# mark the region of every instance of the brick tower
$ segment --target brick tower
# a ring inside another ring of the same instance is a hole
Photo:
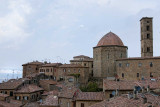
[[[152,18],[150,17],[144,17],[140,20],[141,28],[141,57],[152,57],[153,55],[153,31],[152,22]]]

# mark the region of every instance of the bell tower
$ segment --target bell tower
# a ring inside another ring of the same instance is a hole
[[[153,34],[152,19],[154,18],[150,17],[144,17],[140,20],[141,28],[141,57],[152,57],[153,55]]]

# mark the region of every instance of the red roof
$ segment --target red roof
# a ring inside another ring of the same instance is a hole
[[[1,93],[0,92],[0,97],[5,97],[3,98],[8,97],[9,97],[9,95]]]
[[[139,81],[125,81],[127,80],[116,81],[104,79],[103,82],[103,86],[105,90],[117,90],[115,89],[124,90],[133,90],[134,88],[134,86],[138,86],[147,88],[147,86],[150,86],[150,89],[156,89],[160,87],[160,80],[158,80],[158,79],[154,81],[149,79],[147,79]]]
[[[44,89],[42,88],[41,88],[36,85],[30,84],[31,85],[26,85],[22,87],[14,93],[30,93],[34,92],[41,91]]]
[[[119,46],[124,46],[124,45],[121,39],[115,34],[111,32],[108,33],[102,37],[100,41],[98,42],[97,47],[100,46],[114,45]]]
[[[59,105],[58,102],[58,97],[53,95],[48,95],[40,105],[45,106],[54,106],[54,107]]]
[[[155,107],[159,107],[160,103],[159,100],[160,102],[160,97],[158,96],[153,95],[149,93],[141,94],[141,93],[137,95],[137,99],[132,98],[128,98],[128,95],[127,94],[123,95],[113,98],[112,97],[109,101],[107,100],[103,101],[99,103],[97,103],[93,105],[89,106],[90,107],[149,107],[151,105]],[[147,98],[147,102],[145,103],[143,103],[143,99],[144,97]]]
[[[104,98],[104,93],[100,92],[79,92],[77,96],[76,95],[76,100],[82,100],[80,101],[85,100],[86,101],[87,100],[91,100],[89,101],[93,100],[98,101],[102,101]]]

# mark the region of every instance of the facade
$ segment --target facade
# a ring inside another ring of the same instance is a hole
[[[93,48],[93,52],[94,68],[94,75],[93,75],[94,77],[103,78],[108,77],[112,77],[116,75],[116,59],[123,58],[127,58],[127,49],[129,49],[125,46],[124,45],[120,38],[115,34],[111,32],[107,33],[105,36],[104,35],[98,43],[97,46]]]
[[[31,85],[26,85],[22,87],[16,91],[15,92],[15,100],[19,100],[24,102],[24,103],[33,101],[37,101],[41,99],[41,94],[43,93],[43,89],[37,86],[38,85],[29,84]]]
[[[58,67],[63,64],[60,63],[50,63],[42,65],[40,69],[39,68],[39,73],[43,73],[51,79],[57,80],[56,79],[56,77],[55,77],[57,70],[58,72]]]
[[[119,59],[117,61],[117,74],[119,79],[122,80],[140,80],[144,78],[155,78],[160,77],[160,64],[159,66],[160,61],[160,57],[138,57],[140,58],[135,58]]]
[[[65,76],[75,76],[76,77],[78,82],[82,85],[86,85],[88,83],[89,73],[89,68],[87,67],[81,66],[83,65],[75,64],[66,64],[59,66],[59,67],[56,77],[58,81],[61,81],[65,79]]]
[[[39,68],[44,64],[42,62],[34,61],[32,62],[30,62],[22,65],[23,67],[23,78],[24,78],[28,75],[35,73],[39,73]]]
[[[73,60],[70,60],[70,63],[73,64],[79,64],[85,67],[88,67],[89,69],[89,76],[92,77],[93,75],[93,58],[87,57],[89,56],[80,55],[78,56],[73,57]]]

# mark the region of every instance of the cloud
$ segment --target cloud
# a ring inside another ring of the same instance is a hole
[[[8,0],[8,6],[5,8],[9,10],[5,12],[8,14],[3,15],[5,16],[0,16],[0,44],[5,43],[9,44],[7,45],[12,45],[12,44],[16,46],[20,43],[27,37],[31,35],[31,34],[26,31],[26,30],[28,26],[27,27],[27,22],[26,17],[31,13],[32,9],[27,2],[21,1],[14,1],[10,0],[9,2]],[[6,47],[10,47],[12,46],[8,46]],[[5,11],[5,9],[3,10]]]

